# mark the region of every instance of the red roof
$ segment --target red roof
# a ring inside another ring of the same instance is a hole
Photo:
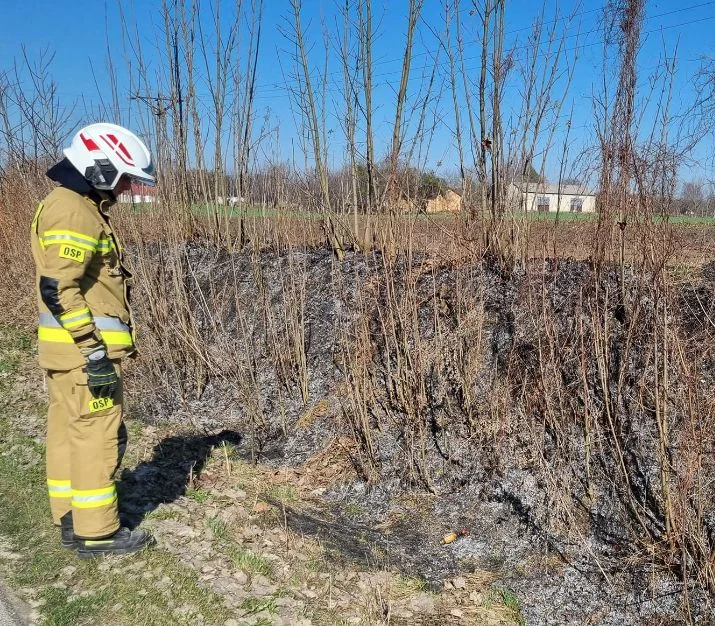
[[[132,180],[130,191],[131,195],[151,196],[155,196],[157,193],[157,186],[149,186]]]

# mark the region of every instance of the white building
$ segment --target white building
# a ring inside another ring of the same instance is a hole
[[[510,184],[508,195],[511,204],[516,210],[527,211],[573,213],[596,213],[596,193],[584,185],[562,184],[530,183],[521,181]]]
[[[149,204],[156,201],[157,187],[153,186],[149,186],[132,181],[131,188],[122,194],[117,198],[118,202],[130,204]]]

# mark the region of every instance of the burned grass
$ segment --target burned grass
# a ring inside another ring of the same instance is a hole
[[[52,527],[47,510],[42,455],[44,401],[41,391],[41,373],[34,362],[31,339],[16,331],[3,327],[0,363],[0,504],[0,573],[30,606],[29,623],[68,624],[112,623],[121,624],[182,624],[307,626],[321,624],[412,624],[416,623],[503,624],[507,626],[520,623],[518,607],[507,605],[489,584],[472,585],[458,580],[450,590],[436,595],[421,582],[381,568],[372,569],[337,563],[319,541],[291,531],[285,523],[285,506],[304,506],[304,497],[316,497],[291,484],[295,474],[242,459],[235,432],[200,435],[182,428],[160,428],[130,421],[132,438],[120,484],[122,518],[131,523],[143,523],[157,535],[159,547],[138,555],[86,562],[59,548],[58,531]],[[315,459],[322,466],[324,456]]]
[[[441,580],[475,569],[509,577],[509,586],[532,601],[523,611],[535,621],[545,618],[546,596],[556,605],[553,620],[575,612],[585,618],[603,611],[614,624],[665,614],[704,614],[710,577],[710,483],[700,482],[713,441],[705,425],[714,414],[713,286],[706,265],[669,275],[656,267],[556,259],[505,266],[490,257],[469,263],[446,262],[427,255],[348,254],[338,262],[329,249],[247,250],[234,254],[208,246],[191,244],[163,249],[156,261],[171,308],[144,311],[145,336],[154,363],[133,370],[134,385],[159,391],[140,411],[160,423],[191,419],[201,428],[239,432],[241,458],[273,465],[289,476],[293,492],[268,499],[297,531],[320,535],[335,551],[359,562],[395,566],[438,587]],[[543,571],[525,566],[556,555],[563,563],[546,582]],[[467,527],[469,534],[445,549],[439,542],[444,533]],[[311,481],[321,506],[297,507]],[[402,506],[400,498],[413,493],[428,495],[422,507]],[[143,264],[152,264],[151,246],[142,250]],[[670,600],[644,600],[644,589]],[[160,286],[146,275],[148,290]]]

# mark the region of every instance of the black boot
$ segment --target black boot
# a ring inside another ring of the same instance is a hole
[[[88,558],[110,554],[119,555],[123,555],[133,553],[155,544],[155,538],[144,530],[131,530],[123,526],[112,536],[102,539],[88,539],[76,538],[78,545],[78,555],[82,558]]]
[[[79,540],[75,539],[74,534],[72,513],[71,511],[60,517],[61,537],[61,547],[70,550],[77,549],[79,546]]]

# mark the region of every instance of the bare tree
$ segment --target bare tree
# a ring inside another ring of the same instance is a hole
[[[390,205],[390,211],[393,212],[394,194],[393,186],[396,180],[400,149],[403,139],[404,130],[402,126],[404,109],[407,97],[407,90],[412,60],[412,51],[415,28],[421,12],[424,0],[410,0],[407,19],[407,27],[405,48],[402,65],[400,84],[396,97],[395,114],[393,125],[388,177],[385,187],[385,197]]]
[[[22,162],[37,172],[41,171],[49,159],[57,159],[66,140],[76,126],[75,106],[63,105],[58,94],[58,86],[50,73],[55,54],[47,48],[43,48],[32,58],[26,46],[22,45],[20,59],[15,58],[11,68],[0,79],[1,92],[0,113],[3,123],[0,132],[6,145],[7,155],[13,162]]]
[[[487,73],[489,62],[489,45],[492,20],[496,8],[495,3],[500,0],[486,0],[484,8],[480,8],[475,0],[473,4],[474,10],[479,15],[482,26],[480,69],[478,93],[479,101],[479,120],[480,134],[479,138],[477,169],[482,191],[482,209],[486,209],[487,203],[486,191],[487,187],[487,152],[496,138],[489,138],[487,127]],[[492,212],[494,218],[494,206],[491,202]],[[490,191],[490,198],[494,195]]]
[[[338,48],[342,66],[343,78],[343,96],[344,116],[337,115],[342,123],[346,136],[350,173],[350,193],[353,216],[353,234],[356,242],[366,249],[370,247],[371,243],[365,239],[360,243],[358,212],[359,208],[357,170],[357,113],[358,109],[357,94],[357,72],[359,65],[359,59],[357,55],[351,54],[350,45],[351,22],[350,24],[351,5],[349,0],[345,0],[345,4],[341,8],[343,20],[342,27],[342,35],[339,39],[340,43]],[[365,217],[369,220],[369,214]]]
[[[363,93],[364,97],[363,110],[365,118],[365,134],[366,152],[365,156],[368,188],[368,212],[374,212],[377,208],[377,186],[375,165],[373,110],[373,68],[372,57],[373,35],[372,0],[359,0],[358,10],[359,16],[360,48],[360,54],[363,77]]]
[[[454,0],[453,2],[445,1],[445,43],[443,47],[446,49],[449,62],[449,81],[452,95],[455,123],[454,135],[457,143],[462,194],[463,197],[466,196],[466,185],[467,179],[466,174],[461,122],[461,108],[458,96],[457,78],[455,67],[455,56],[451,38],[451,25],[452,21],[456,16],[457,24],[458,40],[460,36],[459,31],[459,19],[460,5],[459,0]]]
[[[606,42],[613,38],[618,51],[619,67],[617,88],[609,120],[603,119],[604,125],[600,133],[602,160],[600,187],[602,199],[596,242],[597,246],[595,253],[597,259],[603,259],[612,216],[616,214],[622,231],[625,227],[625,220],[628,213],[628,193],[631,188],[635,150],[633,132],[635,98],[636,94],[636,57],[639,45],[645,6],[644,0],[610,0],[604,11]],[[607,74],[604,70],[604,93],[608,95]],[[604,95],[604,107],[608,101]],[[603,110],[605,116],[609,111]]]
[[[261,41],[261,37],[263,17],[263,0],[253,0],[250,17],[249,38],[249,45],[246,57],[246,68],[243,74],[236,73],[234,81],[234,89],[239,90],[243,82],[243,94],[234,117],[237,128],[238,148],[236,157],[238,173],[238,193],[240,197],[246,195],[248,182],[248,171],[251,154],[253,124],[254,120],[254,105],[256,93],[256,80]]]
[[[308,133],[312,146],[312,154],[319,183],[321,198],[321,210],[325,216],[324,222],[326,233],[336,255],[341,259],[344,255],[344,250],[336,229],[335,222],[331,213],[331,207],[327,166],[325,159],[325,147],[327,140],[325,133],[325,125],[320,125],[318,111],[308,59],[308,54],[300,18],[301,0],[291,0],[290,4],[293,12],[293,18],[292,29],[285,34],[294,44],[296,49],[295,58],[297,69],[298,87],[293,90],[293,95],[299,108],[305,117]],[[323,73],[324,89],[327,79],[327,67]],[[325,111],[323,107],[322,114],[324,119]]]

